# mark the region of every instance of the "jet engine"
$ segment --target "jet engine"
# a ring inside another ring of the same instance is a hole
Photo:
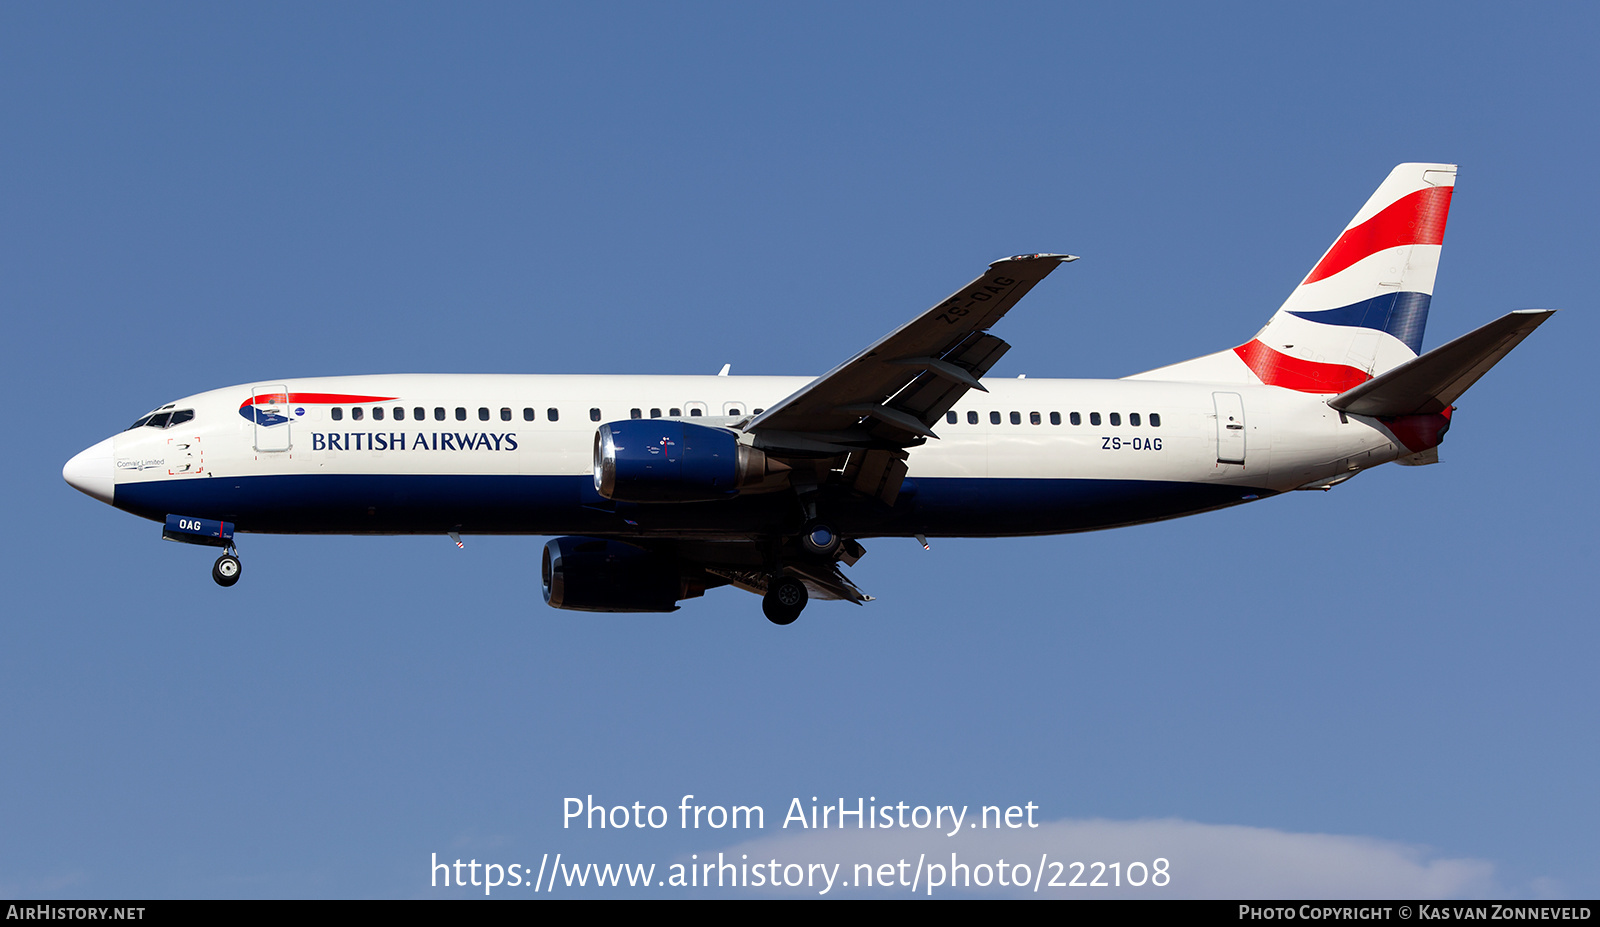
[[[542,585],[545,602],[555,608],[600,612],[671,612],[677,610],[676,602],[704,594],[704,578],[697,570],[685,571],[674,557],[613,540],[567,536],[548,541],[542,555]]]
[[[789,467],[777,461],[770,461],[762,450],[739,443],[736,433],[728,429],[704,426],[670,419],[637,419],[607,423],[599,428],[595,437],[593,471],[594,485],[599,495],[614,501],[641,503],[701,502],[728,499],[744,492],[781,488],[768,477],[780,477]]]

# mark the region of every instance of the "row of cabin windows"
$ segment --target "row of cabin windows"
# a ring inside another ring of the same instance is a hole
[[[640,419],[646,417],[643,409],[636,407],[630,409],[629,415],[630,419]],[[740,407],[728,407],[726,414],[730,417],[738,417],[743,414]],[[651,407],[649,411],[648,418],[662,418],[662,408]],[[680,408],[673,407],[668,409],[667,417],[680,417],[684,414]],[[590,413],[591,421],[600,421],[601,417],[599,408],[591,408]],[[704,415],[704,410],[697,408],[691,408],[687,414],[691,417],[700,417]],[[753,414],[760,414],[765,409],[755,408]]]
[[[1143,420],[1140,412],[1128,413],[1127,419],[1128,425],[1136,427],[1141,426]],[[1107,415],[1109,426],[1120,426],[1124,423],[1121,413],[1113,412]],[[1031,425],[1040,425],[1044,421],[1041,412],[1034,411],[1027,414]],[[989,422],[995,426],[1003,423],[1002,412],[992,410],[989,414]],[[1062,425],[1062,414],[1053,410],[1047,414],[1051,425]],[[1089,424],[1097,426],[1102,425],[1102,417],[1100,412],[1090,412],[1088,416]],[[1069,423],[1076,426],[1083,424],[1083,416],[1078,412],[1071,412],[1068,416]],[[1161,427],[1160,413],[1148,413],[1148,422],[1150,427]],[[967,423],[975,425],[980,423],[980,414],[976,411],[967,411],[966,416]],[[1012,410],[1009,414],[1010,423],[1014,425],[1022,425],[1022,412]],[[946,423],[956,424],[960,421],[958,413],[951,411],[946,413]]]
[[[389,410],[375,405],[370,411],[372,420],[381,421],[390,415],[394,421],[407,420],[407,408],[399,405]],[[532,422],[538,420],[538,411],[532,407],[525,407],[521,410],[522,420]],[[361,421],[368,414],[364,406],[350,408],[350,420]],[[411,419],[418,421],[427,420],[427,407],[411,408]],[[447,407],[433,407],[432,418],[436,421],[447,421]],[[498,411],[499,420],[508,422],[513,420],[513,408],[501,407]],[[455,421],[468,421],[468,408],[455,407],[453,414]],[[478,407],[477,416],[478,421],[492,421],[490,407]],[[336,406],[330,409],[331,420],[340,421],[344,418],[344,408]],[[560,413],[556,407],[549,407],[545,413],[549,422],[559,421]],[[590,421],[598,422],[602,420],[601,410],[596,407],[589,409]],[[631,408],[629,418],[638,419],[645,417],[643,408]],[[668,407],[667,416],[680,418],[683,414],[681,408]],[[649,408],[649,418],[663,417],[663,408]],[[689,417],[699,417],[705,414],[701,408],[690,408]],[[741,409],[735,407],[727,409],[730,416],[741,416]],[[130,427],[146,424],[145,419]],[[764,410],[755,408],[756,415]]]
[[[139,419],[126,430],[142,427],[167,428],[192,420],[194,416],[193,410],[180,410],[173,412],[158,412]],[[371,419],[381,422],[391,413],[383,407],[371,407]],[[508,422],[514,420],[512,407],[501,407],[498,411],[499,420]],[[428,409],[418,406],[411,409],[411,417],[418,421],[426,420]],[[404,406],[392,407],[392,420],[403,421],[408,417]],[[537,410],[531,407],[523,407],[522,419],[528,422],[537,421]],[[432,418],[437,421],[447,421],[446,407],[433,407]],[[478,407],[477,420],[489,422],[492,418],[490,407]],[[351,420],[360,421],[366,416],[364,407],[357,406],[350,409]],[[1113,412],[1107,415],[1109,426],[1122,426],[1121,413]],[[1128,413],[1128,424],[1136,428],[1142,424],[1141,413]],[[331,407],[330,416],[336,422],[344,419],[344,407]],[[467,407],[455,407],[454,420],[468,421]],[[1039,411],[1028,412],[1029,422],[1034,425],[1042,425],[1043,417]],[[1092,412],[1088,414],[1089,425],[1098,426],[1102,424],[1101,412]],[[1148,413],[1149,427],[1161,427],[1160,413]],[[548,421],[559,422],[559,409],[550,406],[546,411]],[[992,410],[989,414],[990,424],[1003,424],[1002,412]],[[967,424],[979,425],[980,417],[978,411],[967,411]],[[1051,425],[1062,424],[1062,413],[1053,411],[1047,414]],[[1067,420],[1074,426],[1083,424],[1080,412],[1070,412]],[[629,417],[636,420],[645,417],[644,408],[630,408]],[[590,421],[599,422],[603,416],[598,406],[589,410]],[[1022,412],[1010,411],[1010,424],[1022,425]],[[958,412],[946,412],[946,423],[955,424],[959,422]],[[648,410],[650,419],[663,416],[663,408],[653,407]],[[668,417],[682,417],[682,408],[667,407]],[[689,417],[701,417],[704,413],[700,408],[690,408]],[[742,410],[732,406],[728,410],[729,416],[741,416]],[[752,411],[758,415],[765,410],[758,408]]]
[[[193,412],[173,413],[169,423],[166,415],[150,416],[135,423],[131,428],[147,425],[154,427],[169,427],[192,418]],[[407,409],[399,405],[388,410],[380,406],[371,407],[372,420],[381,421],[390,416],[397,422],[407,419]],[[521,411],[522,421],[532,422],[538,420],[538,411],[532,407],[524,407]],[[422,421],[428,418],[428,409],[419,406],[411,408],[411,419]],[[1112,412],[1106,415],[1106,424],[1120,427],[1123,423],[1122,413]],[[445,422],[449,417],[446,407],[433,407],[432,419]],[[1140,427],[1144,422],[1140,413],[1135,412],[1127,414],[1127,425]],[[361,421],[367,413],[364,407],[357,406],[350,409],[350,418],[355,421]],[[476,409],[478,421],[491,421],[493,417],[489,406]],[[508,422],[514,419],[512,407],[501,407],[498,411],[499,420]],[[456,421],[468,421],[467,407],[454,407],[453,416]],[[1029,423],[1035,425],[1043,424],[1044,414],[1034,411],[1027,414]],[[1047,414],[1051,425],[1061,426],[1063,418],[1061,412],[1053,411]],[[992,425],[1004,424],[1003,412],[990,411],[989,420]],[[1102,413],[1092,411],[1088,416],[1089,425],[1096,426],[1102,425]],[[1074,426],[1083,425],[1083,415],[1072,411],[1066,418]],[[545,410],[547,421],[559,421],[559,408],[550,407]],[[966,423],[975,425],[981,423],[978,411],[967,411]],[[331,408],[330,417],[335,421],[343,420],[344,408],[335,406]],[[597,423],[604,418],[599,407],[589,409],[589,419]],[[1149,427],[1161,427],[1160,413],[1148,413]],[[1023,420],[1021,411],[1011,411],[1009,415],[1010,424],[1021,425]],[[645,418],[645,409],[636,407],[629,410],[630,419]],[[683,411],[679,407],[666,407],[667,417],[683,417]],[[663,408],[653,407],[648,410],[648,418],[663,418]],[[958,412],[946,412],[946,420],[950,425],[959,423]],[[691,407],[689,417],[703,417],[704,410]],[[728,409],[729,416],[741,416],[742,410],[734,407]],[[765,410],[758,408],[752,411],[758,415]]]

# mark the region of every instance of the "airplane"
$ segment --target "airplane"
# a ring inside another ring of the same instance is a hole
[[[549,536],[540,565],[544,599],[557,608],[604,612],[669,612],[711,588],[728,585],[762,596],[764,615],[776,625],[793,623],[811,598],[863,603],[870,600],[841,570],[862,558],[866,539],[1053,535],[1145,523],[1239,505],[1295,490],[1328,490],[1382,463],[1432,464],[1463,392],[1554,312],[1517,310],[1424,354],[1421,349],[1457,167],[1409,162],[1394,169],[1256,336],[1237,347],[1115,380],[985,378],[1010,345],[989,332],[1030,289],[1074,255],[1038,253],[1000,259],[955,293],[820,377],[648,376],[398,375],[267,380],[205,392],[163,405],[67,461],[62,475],[72,487],[126,512],[162,523],[167,540],[220,548],[212,578],[230,587],[242,576],[236,536],[243,533],[404,534]]]

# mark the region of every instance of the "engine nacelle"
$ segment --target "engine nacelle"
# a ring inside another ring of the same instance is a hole
[[[593,474],[595,488],[601,496],[616,501],[642,503],[705,502],[731,498],[743,491],[769,488],[762,485],[771,470],[788,470],[784,465],[769,461],[761,450],[740,444],[735,433],[727,429],[699,425],[670,419],[634,419],[607,423],[597,430],[594,448]]]
[[[542,585],[545,602],[555,608],[600,612],[673,612],[678,601],[703,595],[705,586],[697,576],[685,573],[676,558],[617,541],[583,537],[560,537],[547,542],[542,557]]]

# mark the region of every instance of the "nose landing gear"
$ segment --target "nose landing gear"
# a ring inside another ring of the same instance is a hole
[[[182,543],[221,548],[222,554],[213,565],[212,578],[220,586],[229,587],[237,583],[243,571],[234,540],[234,523],[188,515],[168,514],[162,535],[163,539]]]
[[[212,571],[212,577],[219,586],[230,587],[239,581],[242,571],[242,565],[236,550],[230,548],[215,561]]]

